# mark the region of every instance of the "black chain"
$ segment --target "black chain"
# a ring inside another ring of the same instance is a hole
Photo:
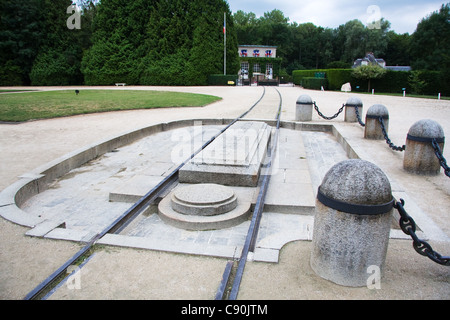
[[[441,265],[450,266],[450,256],[442,256],[438,253],[433,250],[431,246],[426,241],[419,239],[415,232],[416,232],[416,226],[415,222],[412,217],[408,215],[404,208],[404,200],[400,198],[400,201],[394,203],[394,207],[399,211],[400,217],[399,224],[403,232],[408,235],[413,239],[413,246],[416,251],[420,254],[424,256],[428,256],[431,260]]]
[[[386,141],[386,142],[389,146],[389,147],[395,151],[404,151],[406,147],[405,145],[404,145],[400,147],[394,145],[389,138],[386,131],[383,119],[381,116],[378,119],[381,125],[382,132]]]
[[[450,168],[447,164],[447,162],[443,155],[439,145],[435,138],[433,138],[432,141],[432,146],[438,159],[440,163],[440,164],[444,170],[444,172],[446,176],[450,177]]]
[[[327,120],[331,120],[337,117],[343,110],[345,106],[345,104],[344,103],[340,109],[339,109],[337,113],[330,117],[323,115],[319,110],[318,105],[317,107],[316,102],[313,102],[315,110],[316,110],[320,117],[321,117]]]
[[[356,105],[355,107],[355,111],[357,118],[358,121],[361,126],[365,127],[365,123],[363,122],[359,113],[358,107]]]

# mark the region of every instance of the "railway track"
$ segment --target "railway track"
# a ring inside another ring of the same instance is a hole
[[[273,155],[275,155],[275,150],[277,146],[280,122],[282,103],[282,97],[279,91],[275,89],[279,96],[279,104],[275,119],[277,124],[276,123],[275,133],[272,138],[268,147],[268,151],[264,163],[265,163],[259,181],[260,188],[254,210],[253,210],[251,222],[241,254],[240,259],[236,262],[232,261],[228,261],[225,268],[220,286],[216,294],[215,300],[222,300],[226,299],[231,300],[236,300],[239,290],[247,259],[250,252],[254,252],[260,223],[264,205],[265,198],[269,184],[271,175]],[[237,263],[237,269],[233,278],[232,275],[233,266]],[[228,287],[232,284],[231,288]]]
[[[80,250],[37,286],[25,296],[24,300],[37,300],[41,299],[61,282],[62,282],[70,267],[82,260],[88,259],[92,255],[94,247],[98,240],[109,233],[118,234],[124,229],[137,217],[143,212],[159,197],[174,188],[178,183],[178,174],[180,169],[207,146],[236,122],[247,116],[263,99],[266,93],[266,88],[262,86],[263,92],[259,99],[247,110],[232,121],[219,132],[204,144],[174,170],[163,180],[140,199],[102,231],[96,235]],[[222,282],[216,296],[216,300],[226,299],[226,286],[233,280],[233,286],[229,295],[228,299],[236,299],[248,254],[254,250],[255,244],[264,203],[264,199],[270,179],[271,157],[275,150],[280,123],[280,119],[282,103],[282,97],[278,90],[274,88],[278,93],[280,101],[276,115],[277,125],[274,136],[268,147],[267,158],[259,182],[260,189],[251,222],[241,256],[238,261],[229,261],[225,269]],[[237,271],[232,280],[231,274],[232,266],[238,262]]]

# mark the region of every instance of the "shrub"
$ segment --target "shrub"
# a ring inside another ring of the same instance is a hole
[[[228,81],[233,81],[235,86],[237,81],[238,76],[236,75],[228,75],[218,74],[208,75],[208,85],[215,86],[223,86],[228,85]]]
[[[305,76],[302,80],[302,86],[307,89],[311,89],[320,90],[322,86],[325,89],[329,88],[328,87],[328,82],[326,78],[306,77]]]
[[[5,65],[0,65],[0,86],[18,86],[23,85],[22,76],[23,78],[23,72],[20,66],[14,65],[13,61],[9,61],[4,64]]]
[[[328,85],[329,90],[340,90],[343,84],[349,82],[353,85],[354,80],[351,75],[352,69],[329,69],[325,72],[327,73]]]
[[[68,52],[60,52],[51,51],[38,55],[34,63],[30,73],[31,85],[66,85],[77,84],[81,82],[82,76],[80,70],[80,65],[77,59],[75,59],[73,55]]]

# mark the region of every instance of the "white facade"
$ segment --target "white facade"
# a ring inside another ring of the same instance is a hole
[[[240,57],[244,57],[255,58],[260,57],[265,58],[263,57],[270,58],[276,58],[276,53],[277,47],[275,46],[250,45],[240,45],[239,47],[238,45],[239,55]]]

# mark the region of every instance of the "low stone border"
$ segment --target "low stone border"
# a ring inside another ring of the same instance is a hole
[[[75,230],[66,230],[44,219],[32,216],[20,209],[21,205],[30,198],[46,190],[51,182],[72,170],[106,153],[153,134],[178,128],[192,126],[200,121],[204,125],[226,125],[233,119],[187,119],[170,122],[157,124],[126,132],[119,135],[87,146],[67,154],[33,170],[19,177],[21,179],[4,189],[0,194],[0,214],[3,218],[20,225],[34,229],[26,233],[31,236],[45,236],[53,238],[50,232],[58,234],[57,238],[64,238],[68,240],[86,242],[90,240],[93,235],[82,233],[78,234]],[[362,149],[358,146],[350,143],[350,139],[342,134],[338,128],[340,124],[329,124],[308,122],[280,121],[281,128],[303,131],[314,131],[331,133],[343,147],[349,158],[354,159],[366,158]],[[413,210],[408,209],[424,233],[434,239],[448,241],[448,237],[431,221],[427,217],[410,198],[407,203]],[[391,237],[409,239],[399,230],[391,229]],[[276,125],[276,120],[256,119],[246,119],[246,121],[263,121],[272,126]],[[401,190],[395,194],[401,194],[404,199],[408,196]],[[420,234],[421,238],[430,239],[423,234]],[[64,237],[61,233],[68,233]]]

